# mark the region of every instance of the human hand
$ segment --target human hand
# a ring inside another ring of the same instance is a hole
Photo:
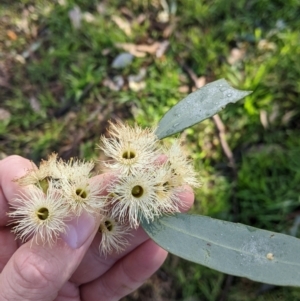
[[[94,217],[86,213],[68,223],[68,233],[59,239],[55,245],[51,247],[35,241],[30,241],[23,244],[15,238],[14,234],[10,232],[10,227],[7,227],[8,219],[9,204],[20,189],[17,183],[11,180],[23,176],[27,169],[32,169],[32,163],[28,160],[18,156],[10,156],[0,162],[0,301],[24,300],[33,301],[37,300],[42,301],[50,300],[61,301],[89,301],[98,300],[113,301],[118,300],[136,289],[159,268],[167,256],[167,252],[154,243],[141,228],[132,231],[133,236],[128,237],[129,244],[121,254],[111,254],[107,258],[99,254],[99,245],[102,236],[98,231],[99,223]],[[186,210],[192,205],[194,196],[192,190],[188,187],[179,195],[184,205],[182,211]],[[109,182],[109,177],[105,179],[106,174],[94,178]],[[27,188],[22,188],[25,193]]]

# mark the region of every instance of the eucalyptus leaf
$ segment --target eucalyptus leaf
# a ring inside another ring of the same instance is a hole
[[[206,85],[200,89],[190,94],[175,105],[163,116],[158,125],[156,132],[156,134],[160,140],[166,137],[182,131],[187,128],[192,126],[214,115],[223,109],[229,103],[234,103],[253,92],[249,91],[242,91],[232,88],[223,78]]]
[[[182,214],[177,214],[173,216],[164,216],[151,223],[142,220],[142,226],[148,234],[156,243],[169,252],[188,260],[228,274],[248,278],[260,282],[277,285],[300,286],[300,240],[291,236],[272,232],[236,223],[229,222],[198,215]]]

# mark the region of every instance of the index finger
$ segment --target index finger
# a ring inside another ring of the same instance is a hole
[[[22,189],[14,180],[21,177],[27,173],[27,171],[33,167],[33,163],[27,159],[16,155],[12,155],[0,161],[0,227],[6,226],[8,219],[7,213],[9,209],[9,203],[16,195]]]

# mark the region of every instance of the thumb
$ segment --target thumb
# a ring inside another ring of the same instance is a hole
[[[39,243],[39,239],[34,239],[22,245],[12,256],[0,275],[0,300],[12,300],[16,301],[21,300],[39,301],[54,300],[57,296],[58,292],[71,276],[79,264],[92,241],[99,226],[94,216],[84,212],[81,216],[74,218],[68,225],[68,233],[61,237],[54,246],[50,246]]]

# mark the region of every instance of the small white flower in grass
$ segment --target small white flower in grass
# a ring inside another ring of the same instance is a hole
[[[92,180],[84,176],[78,175],[77,177],[73,176],[71,182],[67,179],[62,179],[61,192],[64,197],[65,201],[68,205],[72,212],[76,215],[80,215],[83,209],[84,210],[91,213],[96,212],[100,212],[100,210],[104,210],[105,205],[106,196],[102,196],[101,193],[103,191],[104,187],[101,181]]]
[[[26,241],[33,237],[37,241],[39,237],[43,244],[53,245],[56,241],[61,233],[66,233],[66,226],[65,222],[69,217],[68,209],[64,204],[62,200],[61,195],[54,187],[53,183],[50,180],[46,195],[42,190],[41,190],[36,187],[32,186],[29,187],[25,194],[19,194],[13,201],[12,207],[13,211],[7,214],[13,219],[10,223],[15,225],[11,230],[17,235],[15,236],[23,241]]]
[[[128,224],[122,224],[112,217],[104,216],[101,222],[99,227],[99,231],[102,235],[101,241],[99,247],[100,254],[102,254],[106,257],[109,253],[110,254],[114,252],[119,253],[123,251],[129,243],[125,236],[131,235],[130,228]]]
[[[185,154],[182,147],[180,139],[173,142],[170,148],[165,148],[164,152],[168,159],[166,163],[169,164],[171,169],[173,173],[172,185],[177,187],[182,186],[186,184],[190,185],[192,187],[199,187],[200,185],[198,178],[197,180],[197,175],[192,164]]]
[[[115,170],[125,175],[134,174],[138,170],[155,162],[159,153],[158,151],[160,146],[159,141],[157,137],[152,129],[143,129],[137,126],[133,127],[120,123],[116,124],[117,125],[111,123],[109,130],[110,138],[101,136],[99,148],[104,151],[105,155],[113,159],[111,162],[104,162],[105,166],[111,170]]]
[[[164,213],[174,212],[178,210],[177,200],[174,194],[163,193],[164,188],[165,190],[164,184],[169,180],[165,173],[160,171],[161,167],[157,166],[155,168],[139,170],[135,174],[127,176],[121,176],[106,189],[111,193],[111,197],[110,201],[112,205],[112,216],[118,218],[122,223],[128,220],[131,226],[132,227],[137,228],[141,217],[144,217],[147,221],[151,221],[156,217]]]

